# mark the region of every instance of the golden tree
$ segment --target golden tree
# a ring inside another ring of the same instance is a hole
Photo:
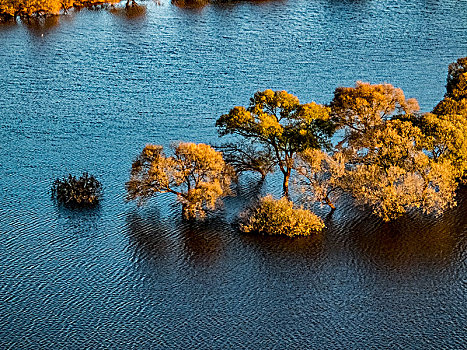
[[[461,119],[451,118],[447,121],[441,117],[430,115],[417,115],[411,114],[419,109],[416,99],[406,99],[402,90],[387,84],[371,85],[367,83],[357,82],[355,87],[343,87],[336,89],[334,98],[331,104],[332,118],[345,132],[343,141],[338,144],[337,149],[333,155],[308,150],[302,153],[298,162],[299,186],[313,198],[329,205],[333,208],[332,199],[342,191],[350,193],[356,201],[370,207],[374,213],[387,221],[394,219],[412,209],[419,208],[427,213],[440,213],[455,204],[456,177],[463,161],[459,154],[463,149],[465,134]]]
[[[373,84],[357,81],[355,87],[340,87],[335,90],[333,99],[331,103],[332,114],[332,118],[338,125],[346,131],[346,140],[354,138],[358,139],[360,134],[364,133],[382,124],[385,120],[389,120],[393,115],[402,113],[409,114],[419,110],[419,106],[416,99],[406,99],[404,93],[400,88],[396,88],[390,84]]]
[[[294,163],[294,158],[297,153],[309,148],[321,148],[328,145],[329,137],[333,134],[334,128],[333,124],[329,119],[329,108],[315,103],[301,104],[297,97],[284,91],[265,90],[265,91],[255,93],[248,108],[236,106],[229,113],[221,116],[216,122],[221,136],[229,134],[238,135],[248,140],[255,142],[265,150],[271,149],[271,161],[278,166],[283,174],[283,192],[286,197],[289,193],[289,181]],[[262,153],[267,154],[268,150]]]
[[[425,136],[425,145],[426,151],[434,160],[441,161],[449,161],[454,167],[456,177],[465,183],[467,182],[467,57],[460,59],[449,65],[445,97],[434,109],[432,113],[410,116],[401,119],[410,121],[421,129]]]
[[[230,186],[233,175],[232,169],[224,161],[221,153],[214,150],[211,146],[205,144],[183,143],[172,145],[174,156],[166,156],[163,151],[163,147],[158,145],[146,145],[141,153],[133,163],[130,180],[126,184],[129,200],[138,199],[140,203],[146,199],[158,193],[172,193],[176,195],[178,202],[182,204],[182,212],[185,219],[205,218],[207,210],[214,210],[220,203],[222,198],[230,193]]]
[[[438,161],[431,158],[424,152],[424,134],[411,123],[398,120],[390,120],[371,132],[364,133],[358,143],[354,142],[347,152],[352,160],[348,165],[347,173],[341,184],[357,201],[372,208],[374,213],[387,221],[394,219],[412,209],[420,208],[423,212],[438,214],[455,205],[455,191],[457,187],[454,168],[449,161]]]
[[[335,210],[335,203],[337,199],[343,191],[343,183],[344,179],[347,174],[346,169],[346,158],[344,152],[336,152],[331,155],[321,150],[310,148],[298,154],[295,164],[295,168],[297,172],[298,176],[295,183],[299,193],[301,193],[305,202],[318,202],[329,206],[331,210]]]

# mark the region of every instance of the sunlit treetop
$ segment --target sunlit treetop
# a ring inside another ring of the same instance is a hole
[[[229,134],[238,135],[257,142],[265,147],[272,149],[273,162],[278,165],[284,176],[283,188],[286,195],[288,195],[288,183],[292,168],[295,154],[309,148],[320,148],[329,146],[329,137],[334,133],[334,125],[329,119],[330,108],[314,102],[302,105],[297,97],[285,91],[278,91],[266,90],[255,93],[250,100],[250,104],[247,108],[240,106],[232,108],[229,113],[221,116],[216,123],[220,136]]]
[[[450,64],[448,69],[448,73],[446,89],[446,96],[454,99],[459,100],[463,98],[467,98],[467,57],[460,58],[455,62]]]
[[[359,142],[354,142],[351,148],[354,155],[347,174],[343,179],[341,186],[351,193],[357,201],[372,208],[373,212],[385,221],[393,220],[410,210],[419,208],[426,213],[438,214],[455,205],[455,191],[457,187],[455,179],[456,171],[449,159],[433,159],[425,150],[425,136],[418,127],[407,121],[391,120],[384,123],[373,131],[363,134]]]
[[[331,104],[333,120],[342,127],[347,127],[352,131],[361,133],[380,125],[383,121],[388,119],[395,114],[409,114],[419,110],[419,106],[416,99],[406,99],[404,93],[400,88],[396,88],[390,84],[377,84],[373,85],[358,81],[354,87],[340,87],[335,90],[333,99]]]
[[[174,156],[166,156],[161,145],[147,145],[133,163],[130,178],[126,185],[129,200],[137,200],[141,202],[158,193],[171,193],[176,195],[178,200],[182,205],[182,211],[185,218],[189,219],[202,218],[206,217],[206,210],[214,210],[220,203],[220,199],[230,193],[230,184],[234,175],[231,168],[225,164],[221,153],[216,151],[211,146],[204,144],[180,143],[172,146]]]

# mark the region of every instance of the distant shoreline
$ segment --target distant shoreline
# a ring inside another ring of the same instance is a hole
[[[122,0],[45,0],[47,1],[33,0],[28,2],[28,6],[26,6],[24,0],[5,0],[0,5],[0,22],[15,21],[19,20],[26,21],[36,18],[42,18],[66,14],[73,9],[79,10],[85,8],[95,8],[118,4]],[[132,0],[127,0],[126,7],[135,5],[136,3]]]

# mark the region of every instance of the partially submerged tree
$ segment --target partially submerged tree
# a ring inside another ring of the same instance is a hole
[[[255,93],[248,108],[241,107],[235,107],[227,114],[221,116],[216,122],[220,136],[229,134],[238,135],[245,139],[253,141],[262,146],[264,150],[272,149],[271,161],[277,164],[283,175],[283,192],[286,197],[289,193],[289,180],[293,168],[295,154],[309,148],[321,148],[329,145],[329,137],[333,134],[334,128],[333,124],[329,119],[329,108],[315,103],[300,104],[297,97],[284,91],[264,90],[266,91]]]
[[[372,132],[363,134],[359,143],[354,142],[350,150],[353,155],[352,162],[341,184],[357,201],[370,207],[376,215],[380,216],[385,222],[396,218],[410,210],[418,208],[424,212],[438,214],[455,205],[455,194],[456,186],[454,169],[449,161],[438,162],[428,156],[423,150],[424,136],[420,129],[407,122],[394,120],[388,121]]]
[[[345,130],[346,136],[343,142],[350,141],[354,138],[358,140],[361,134],[368,132],[382,124],[396,114],[409,114],[419,110],[419,106],[416,99],[406,99],[402,90],[389,84],[373,84],[357,81],[355,87],[340,87],[335,90],[333,99],[330,105],[332,110],[332,119],[339,127]]]
[[[182,212],[185,219],[205,218],[207,210],[214,210],[221,202],[221,198],[229,194],[231,181],[234,175],[232,168],[225,163],[221,153],[214,150],[211,146],[205,144],[183,143],[172,145],[174,156],[166,156],[163,151],[163,147],[158,145],[146,145],[141,153],[133,163],[130,180],[126,184],[129,200],[138,199],[140,203],[146,199],[158,193],[172,193],[176,195],[178,202],[182,204]]]
[[[297,191],[302,194],[302,199],[306,202],[318,202],[329,206],[331,210],[335,210],[335,203],[337,199],[343,192],[343,184],[346,173],[346,159],[343,152],[336,152],[331,155],[321,150],[313,149],[308,149],[298,154],[295,166],[298,176],[296,182]]]
[[[459,114],[442,114],[426,113],[419,115],[414,115],[407,117],[401,118],[401,120],[408,121],[420,129],[423,135],[423,150],[430,158],[439,163],[444,162],[451,164],[453,173],[455,178],[466,181],[467,171],[467,118]]]
[[[427,213],[440,213],[455,204],[456,172],[452,157],[448,156],[447,150],[460,146],[454,139],[462,140],[461,131],[455,129],[460,125],[460,121],[454,126],[441,118],[428,115],[418,115],[412,114],[418,110],[418,102],[413,99],[406,99],[402,91],[389,84],[372,85],[358,82],[355,87],[336,89],[334,98],[331,104],[333,120],[346,131],[344,139],[338,146],[338,153],[345,157],[345,168],[341,167],[336,170],[329,167],[327,181],[351,194],[357,201],[370,207],[375,214],[387,221],[394,219],[412,209],[419,208]],[[305,163],[309,167],[313,162],[308,158]]]
[[[259,202],[241,214],[242,220],[240,228],[243,232],[250,233],[257,233],[265,235],[286,235],[292,237],[294,236],[307,235],[321,231],[325,226],[323,222],[320,218],[310,211],[302,208],[294,208],[293,202],[289,201],[286,197],[276,200],[270,194],[268,196],[261,198]]]
[[[69,174],[67,178],[59,179],[55,180],[52,186],[52,198],[56,199],[61,204],[73,207],[89,207],[97,205],[102,195],[102,185],[94,176],[84,172],[83,175],[78,178]]]
[[[432,113],[427,113],[419,115],[412,115],[401,117],[397,119],[405,120],[420,128],[425,137],[425,143],[424,148],[426,153],[433,159],[440,162],[450,162],[454,168],[456,178],[467,184],[467,57],[464,57],[449,65],[445,97],[434,109]]]

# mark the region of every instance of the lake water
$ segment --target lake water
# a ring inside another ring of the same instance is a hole
[[[423,217],[416,213],[387,225],[343,201],[332,217],[323,212],[327,229],[319,235],[305,238],[258,237],[239,234],[234,225],[236,213],[260,192],[281,193],[278,177],[270,177],[262,187],[254,176],[243,178],[237,197],[228,199],[220,214],[204,223],[190,225],[180,220],[180,210],[169,196],[160,196],[141,209],[123,199],[132,161],[146,143],[168,144],[178,140],[219,143],[214,121],[234,105],[245,105],[254,92],[265,88],[288,90],[305,102],[328,103],[336,86],[352,86],[356,80],[388,82],[403,89],[407,97],[417,97],[423,111],[430,111],[443,96],[448,63],[467,55],[467,0],[405,0],[293,0],[211,6],[193,10],[149,3],[146,16],[131,20],[102,11],[82,11],[43,26],[9,25],[0,26],[0,126],[0,347],[6,349],[155,349],[163,348],[250,349],[466,349],[466,303],[467,189],[459,190],[459,205],[439,219]],[[88,171],[102,181],[105,191],[100,208],[86,212],[61,209],[50,200],[49,188],[56,177]]]

